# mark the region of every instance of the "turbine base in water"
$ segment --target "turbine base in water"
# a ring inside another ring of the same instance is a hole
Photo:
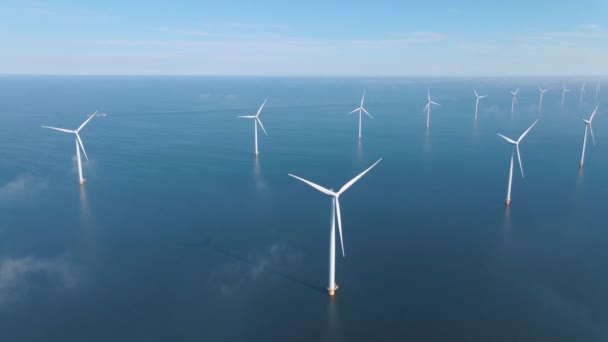
[[[584,164],[585,163],[580,163],[579,166],[579,168],[583,168]]]
[[[338,290],[339,286],[336,284],[334,284],[334,288],[328,288],[329,296],[333,296],[332,297],[335,295],[335,291]]]
[[[505,206],[509,207],[511,202],[511,201],[512,200],[508,199],[506,200],[505,201]]]
[[[80,180],[79,179],[79,184],[82,185],[84,185],[85,181],[84,179]]]

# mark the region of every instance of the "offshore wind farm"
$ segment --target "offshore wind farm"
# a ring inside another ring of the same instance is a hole
[[[608,341],[608,270],[608,234],[604,200],[608,191],[608,117],[606,92],[600,88],[608,73],[604,4],[558,1],[551,6],[518,0],[503,4],[371,2],[248,3],[240,0],[228,3],[153,0],[140,5],[110,1],[86,4],[68,0],[60,2],[10,1],[0,5],[0,107],[0,341]]]

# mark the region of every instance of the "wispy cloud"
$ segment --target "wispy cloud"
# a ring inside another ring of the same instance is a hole
[[[29,256],[20,258],[7,258],[0,261],[0,306],[19,299],[20,295],[33,287],[50,286],[72,287],[76,285],[77,281],[71,264],[67,256],[51,258],[40,258]]]
[[[175,28],[160,28],[156,30],[158,31],[180,35],[192,36],[203,37],[213,38],[216,37],[221,37],[222,35],[220,34],[203,31],[191,29]]]
[[[583,29],[590,30],[597,30],[601,28],[602,27],[598,24],[586,24],[581,26]]]
[[[47,186],[47,181],[43,179],[33,176],[30,174],[20,174],[10,181],[0,187],[0,203],[7,202],[11,202],[17,200],[23,200],[31,198],[44,190]]]
[[[288,29],[291,27],[289,25],[283,24],[264,24],[256,23],[258,24],[239,22],[229,21],[227,22],[223,22],[222,24],[230,27],[242,29],[260,29],[283,30]]]

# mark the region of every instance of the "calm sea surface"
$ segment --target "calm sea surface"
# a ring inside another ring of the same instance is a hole
[[[608,341],[608,206],[608,106],[606,95],[594,121],[595,147],[589,138],[584,171],[578,170],[584,126],[583,119],[595,108],[595,85],[590,86],[582,104],[578,101],[580,84],[571,80],[564,108],[560,108],[562,80],[558,79],[336,79],[152,77],[1,77],[0,82],[0,340],[5,341],[415,341]],[[336,275],[340,288],[332,301],[327,294],[330,198],[286,175],[290,172],[335,190],[382,156],[383,161],[341,197],[346,258],[337,258]],[[525,180],[515,165],[511,209],[504,208],[511,147],[495,134],[501,133],[515,139],[538,118],[539,122],[521,144]],[[96,109],[108,116],[94,118],[80,133],[90,160],[83,162],[85,186],[78,186],[73,136],[39,127],[45,125],[75,129]],[[254,114],[265,97],[269,99],[260,117],[269,135],[259,135],[260,158],[253,156],[253,122],[235,117]],[[357,107],[363,90],[367,90],[365,106],[375,119],[363,118],[363,140],[357,141],[357,116],[345,114]],[[432,107],[430,131],[425,130],[426,87],[441,106]],[[489,97],[480,102],[478,120],[474,122],[474,88]],[[548,87],[541,115],[537,114],[538,86]],[[511,90],[521,87],[514,115],[510,115]]]

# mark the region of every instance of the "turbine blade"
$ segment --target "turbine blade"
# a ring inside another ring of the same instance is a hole
[[[263,102],[259,109],[258,110],[255,116],[256,117],[258,117],[260,114],[267,100],[267,97]]]
[[[364,99],[365,99],[365,95],[366,91],[364,90],[361,101],[360,106],[361,107],[363,107]]]
[[[78,132],[83,128],[84,128],[85,125],[88,124],[88,123],[92,118],[96,116],[97,112],[96,110],[91,116],[90,114],[90,117],[81,124],[76,131],[77,132]]]
[[[256,116],[252,115],[248,115],[250,116],[238,116],[238,118],[256,118]]]
[[[427,96],[429,103],[431,101],[430,92],[430,91],[427,87]]]
[[[43,126],[41,127],[46,128],[59,131],[69,133],[75,133],[75,131],[59,128],[47,126]]]
[[[520,169],[522,176],[523,179],[524,177],[523,166],[522,164],[520,152],[518,143],[517,145],[516,143],[516,147],[517,153]]]
[[[262,124],[262,123],[258,117],[256,117],[257,124],[258,122],[260,126],[266,135],[268,136],[268,135],[263,125]]]
[[[288,175],[301,181],[322,192],[328,195],[333,196],[336,194],[334,192],[316,184],[304,179],[299,177],[292,174],[288,174]]]
[[[589,124],[589,127],[592,139],[594,145],[596,145],[593,132],[592,126],[593,125]]]
[[[81,149],[83,152],[85,156],[88,162],[88,157],[83,145],[82,141],[78,133],[75,133],[76,136]]]
[[[430,104],[431,103],[427,103],[427,104],[424,109],[423,111],[426,111],[428,108]]]
[[[594,110],[589,120],[591,122],[593,120],[594,116],[596,113],[599,107],[599,103]]]
[[[370,118],[374,119],[374,118],[369,112],[368,113],[366,109],[362,107],[361,110],[362,108],[363,112],[365,112]]]
[[[517,144],[517,142],[501,134],[496,133],[498,134],[497,135],[501,137],[507,141],[508,142],[512,144]]]
[[[348,115],[352,114],[358,111],[360,108],[357,108],[347,114]]]
[[[475,89],[473,89],[476,97],[479,98],[479,96]]]
[[[362,177],[375,166],[383,159],[381,158],[377,161],[367,169],[352,179],[348,182],[338,191],[338,195],[339,195],[345,191],[357,181]]]
[[[345,254],[343,240],[342,228],[341,213],[339,202],[339,200],[336,196],[335,200],[337,217],[339,234],[340,238],[340,242],[342,251],[343,259],[345,256]]]
[[[429,102],[432,104],[439,105],[441,104],[431,101]]]
[[[520,137],[517,141],[518,144],[528,133],[536,124],[538,121],[537,119]]]
[[[483,95],[479,97],[480,99],[488,97],[486,96],[488,95]]]

